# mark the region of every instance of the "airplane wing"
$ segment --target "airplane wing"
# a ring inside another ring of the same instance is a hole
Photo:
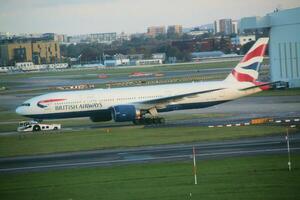
[[[209,93],[212,92],[222,90],[226,88],[217,88],[219,89],[215,89],[200,91],[191,93],[187,93],[179,95],[170,96],[156,99],[144,101],[139,103],[139,104],[148,105],[164,105],[173,102],[179,101],[183,99],[184,98],[191,98],[196,96],[196,95]]]

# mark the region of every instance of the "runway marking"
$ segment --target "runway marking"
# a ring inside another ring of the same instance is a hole
[[[27,167],[7,168],[0,169],[0,172],[6,172],[22,170],[44,169],[49,168],[66,167],[90,165],[101,164],[125,163],[127,162],[142,161],[160,160],[164,159],[187,158],[191,157],[191,154],[185,154],[187,155],[169,156],[160,157],[152,158],[144,158],[138,159],[124,160],[104,161],[85,162],[83,163],[74,163],[60,164],[46,165]],[[212,153],[196,154],[197,157],[206,156],[228,155],[247,154],[252,153],[273,152],[281,152],[279,151],[285,152],[287,148],[278,148],[276,149],[270,149],[258,150],[238,151],[224,152]],[[291,150],[300,150],[300,146],[299,148],[291,148]]]
[[[208,126],[209,128],[220,127],[226,127],[241,126],[248,126],[252,124],[250,122],[246,122],[244,123],[230,124],[219,125],[215,125],[214,127],[214,125],[210,125]]]

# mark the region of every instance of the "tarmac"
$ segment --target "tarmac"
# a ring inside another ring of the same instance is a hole
[[[242,156],[251,156],[277,154],[287,154],[287,143],[284,135],[280,136],[274,136],[251,138],[214,142],[204,142],[188,144],[165,145],[131,148],[122,149],[104,150],[85,151],[77,152],[53,154],[33,156],[16,157],[4,158],[0,158],[0,173],[13,173],[24,172],[41,171],[58,170],[72,168],[94,167],[103,166],[110,166],[130,164],[176,161],[192,161],[192,148],[195,147],[197,160],[222,159],[222,158]],[[300,153],[300,132],[290,135],[290,150],[292,155]]]

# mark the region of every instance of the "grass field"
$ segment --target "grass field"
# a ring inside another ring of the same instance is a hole
[[[167,144],[203,141],[221,140],[248,137],[252,137],[276,134],[284,134],[286,130],[284,127],[274,126],[254,126],[238,127],[218,128],[196,127],[176,127],[172,128],[168,127],[162,128],[145,128],[141,126],[128,126],[130,127],[110,128],[108,133],[106,129],[102,128],[79,131],[66,131],[58,132],[36,133],[27,133],[15,135],[0,136],[0,157],[41,154],[61,152],[65,152],[89,150],[110,148],[129,147],[151,145]]]
[[[199,69],[216,68],[232,67],[236,65],[238,61],[224,61],[226,62],[204,63],[196,63],[172,65],[161,65],[150,67],[142,67],[120,68],[98,69],[91,69],[73,70],[45,72],[24,73],[14,74],[0,74],[0,81],[1,79],[0,86],[2,82],[14,80],[27,78],[31,77],[42,76],[56,76],[71,75],[94,74],[120,74],[136,72],[136,71],[143,72],[156,72],[175,71],[184,69],[185,70]]]
[[[44,172],[9,174],[0,174],[0,195],[1,199],[43,200],[54,199],[76,200],[79,199],[131,200],[150,199],[176,200],[189,199],[203,199],[207,200],[212,199],[251,200],[256,199],[269,200],[295,200],[300,198],[300,192],[299,188],[300,180],[300,155],[292,155],[293,169],[290,173],[287,169],[287,159],[285,155],[276,155],[272,156],[264,156],[248,157],[200,161],[197,162],[198,168],[198,185],[193,185],[192,162],[174,162],[155,164],[143,164],[101,168],[70,169],[69,170]]]

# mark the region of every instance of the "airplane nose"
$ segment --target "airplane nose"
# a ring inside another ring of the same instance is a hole
[[[16,113],[20,115],[24,115],[24,108],[20,107],[17,107],[16,109]]]

